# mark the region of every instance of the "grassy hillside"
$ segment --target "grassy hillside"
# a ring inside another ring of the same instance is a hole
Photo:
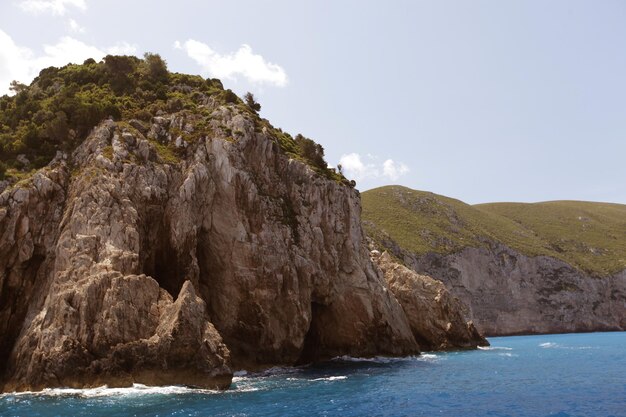
[[[386,186],[362,193],[363,207],[363,217],[368,235],[381,242],[385,234],[406,250],[419,254],[430,252],[452,253],[469,246],[478,247],[495,240],[530,256],[545,255],[563,260],[578,268],[597,275],[605,275],[626,269],[626,205],[570,201],[559,201],[529,204],[519,203],[492,203],[472,206],[458,200],[427,192],[413,190],[398,186]]]

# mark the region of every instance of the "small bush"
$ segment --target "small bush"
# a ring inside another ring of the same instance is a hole
[[[228,89],[224,90],[220,93],[219,97],[222,101],[223,102],[227,104],[236,104],[240,102],[239,98],[232,90]]]
[[[321,169],[328,169],[327,164],[324,158],[324,150],[321,145],[316,143],[312,140],[305,137],[298,133],[295,138],[295,144],[299,147],[301,155],[308,161],[313,165]]]
[[[258,113],[261,109],[261,105],[257,102],[256,101],[253,94],[249,92],[247,92],[244,97],[247,106],[254,111]]]
[[[151,81],[155,83],[167,83],[169,77],[169,73],[167,67],[166,61],[161,58],[159,54],[145,53],[143,62],[140,65],[140,73]]]

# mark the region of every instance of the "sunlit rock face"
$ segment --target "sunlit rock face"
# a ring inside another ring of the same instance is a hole
[[[393,251],[412,269],[435,278],[444,282],[451,292],[468,306],[470,316],[481,331],[490,336],[503,335],[546,333],[557,333],[626,330],[626,271],[603,277],[592,276],[562,261],[546,256],[527,256],[502,244],[495,243],[487,247],[477,248],[467,248],[457,253],[447,255],[435,254],[417,256],[397,248]]]
[[[231,107],[207,104],[214,134],[194,135],[195,122],[178,113],[154,118],[151,123],[103,121],[71,155],[61,155],[26,181],[5,189],[0,196],[0,361],[4,391],[41,389],[47,387],[127,386],[135,382],[152,385],[181,384],[212,388],[228,388],[234,369],[309,362],[338,356],[405,355],[419,352],[409,321],[378,267],[370,259],[361,228],[359,191],[318,174],[306,164],[287,157],[269,133],[257,128],[250,116]],[[238,133],[236,139],[219,134],[223,126]]]
[[[385,252],[381,255],[378,251],[372,251],[372,258],[384,273],[389,288],[399,301],[407,317],[414,336],[423,350],[442,350],[469,349],[490,345],[487,341],[478,331],[471,320],[467,319],[468,309],[459,299],[453,296],[442,282],[425,275],[421,275],[395,261],[389,253]]]

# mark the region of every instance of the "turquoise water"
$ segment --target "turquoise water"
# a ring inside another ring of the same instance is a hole
[[[304,368],[274,369],[262,374],[237,376],[230,391],[220,393],[175,387],[155,388],[139,386],[127,389],[53,390],[40,394],[6,394],[0,397],[0,416],[332,416],[626,416],[626,332],[491,338],[492,347],[485,350],[421,355],[415,358],[362,360],[351,358],[338,359],[326,364]]]

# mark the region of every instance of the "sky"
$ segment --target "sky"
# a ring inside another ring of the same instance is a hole
[[[450,196],[472,204],[499,201],[531,202],[566,199],[626,203],[626,2],[615,0],[508,0],[356,1],[190,0],[164,1],[150,0],[0,0],[0,94],[7,93],[11,79],[29,83],[42,68],[116,54],[160,53],[172,71],[216,77],[239,95],[251,90],[262,105],[261,116],[294,135],[300,133],[323,145],[329,165],[340,165],[361,191],[384,185],[397,184]]]

